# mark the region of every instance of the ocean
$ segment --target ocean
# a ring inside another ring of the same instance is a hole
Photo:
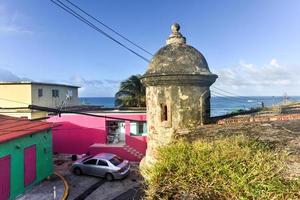
[[[211,97],[211,115],[213,116],[217,116],[226,114],[241,109],[249,109],[254,108],[261,107],[263,101],[264,106],[267,107],[279,104],[285,101],[285,98],[282,96],[245,96],[241,97],[237,96],[228,96],[220,97],[222,96],[214,97],[215,96]],[[97,105],[107,107],[114,107],[114,97],[80,97],[80,100],[82,104],[89,105]],[[287,100],[290,101],[300,101],[300,96],[289,96]]]

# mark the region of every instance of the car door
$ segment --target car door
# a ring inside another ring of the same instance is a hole
[[[83,162],[82,169],[83,173],[89,175],[95,175],[95,171],[96,165],[98,160],[96,159],[92,159],[94,158],[90,159],[86,161]]]
[[[97,176],[105,177],[106,174],[109,170],[109,166],[107,162],[107,161],[99,159],[98,163],[97,164],[97,172],[95,172],[99,175]]]

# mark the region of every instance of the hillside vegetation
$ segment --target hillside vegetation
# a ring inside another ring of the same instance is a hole
[[[300,178],[288,180],[283,178],[286,171],[286,167],[285,163],[286,155],[283,151],[276,151],[273,146],[265,142],[259,141],[243,135],[233,135],[226,137],[222,137],[215,140],[209,140],[199,139],[192,142],[181,140],[160,149],[158,155],[158,161],[154,166],[144,169],[143,173],[148,177],[147,182],[147,189],[146,193],[147,199],[206,199],[210,200],[227,199],[269,199],[300,199]]]

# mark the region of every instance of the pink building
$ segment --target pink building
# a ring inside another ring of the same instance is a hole
[[[61,116],[56,115],[49,118],[47,121],[56,123],[60,126],[53,128],[53,151],[57,153],[80,154],[89,153],[93,155],[102,152],[107,152],[114,153],[124,158],[133,161],[140,161],[145,154],[147,144],[146,113],[144,109],[126,110],[100,109],[102,110],[85,112],[88,115],[76,114],[61,114]],[[96,116],[90,116],[92,115],[98,115]]]

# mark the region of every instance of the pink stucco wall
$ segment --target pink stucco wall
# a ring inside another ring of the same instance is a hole
[[[102,152],[107,152],[115,154],[127,160],[133,161],[137,161],[137,162],[141,160],[141,159],[129,153],[122,148],[120,147],[111,147],[107,146],[107,147],[94,148],[94,147],[89,148],[89,152],[91,155],[95,155]]]
[[[46,121],[58,123],[60,125],[54,128],[53,129],[53,151],[59,153],[80,154],[87,153],[90,146],[96,143],[101,144],[106,144],[107,132],[106,121],[111,119],[83,115],[77,114],[63,114],[60,116],[52,116]],[[108,116],[113,117],[120,118],[124,119],[125,123],[125,143],[131,147],[135,149],[141,153],[145,154],[147,146],[147,140],[146,136],[130,136],[130,120],[146,121],[146,114],[144,113],[138,114],[105,114]],[[126,152],[119,150],[123,155],[124,153],[126,157]],[[112,151],[118,151],[116,148]],[[105,115],[102,112],[101,115]]]

